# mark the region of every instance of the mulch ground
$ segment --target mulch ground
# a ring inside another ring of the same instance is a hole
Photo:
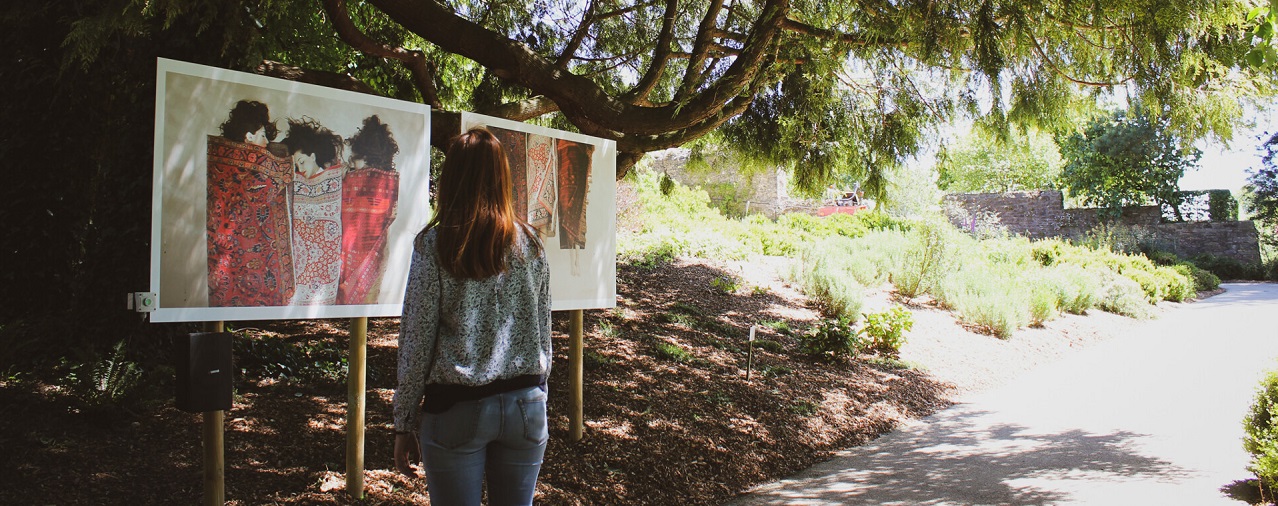
[[[555,313],[555,361],[551,381],[551,439],[538,488],[539,504],[720,504],[754,485],[789,475],[829,457],[835,451],[874,439],[906,419],[923,417],[945,406],[950,387],[918,371],[893,366],[893,361],[858,359],[824,363],[800,354],[795,334],[809,327],[813,313],[800,297],[713,280],[739,279],[734,274],[704,263],[678,262],[649,269],[620,265],[618,308],[585,312],[585,438],[570,442],[567,315]],[[0,381],[0,504],[198,504],[202,498],[201,415],[179,411],[165,398],[128,410],[85,410],[48,378]],[[344,377],[301,381],[282,375],[255,374],[237,378],[235,406],[225,416],[225,487],[228,504],[427,504],[425,481],[403,477],[392,471],[391,397],[395,383],[397,319],[372,319],[368,337],[364,500],[350,500],[345,484],[347,391]],[[311,350],[345,350],[348,340],[344,320],[248,323],[237,329],[250,340],[280,340]],[[749,326],[766,321],[772,325],[759,328],[749,380],[747,376]]]

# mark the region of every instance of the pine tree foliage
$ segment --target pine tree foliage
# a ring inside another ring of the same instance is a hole
[[[111,0],[91,9],[67,41],[89,59],[111,34],[143,32],[147,19],[162,20],[161,26],[191,15],[208,20],[232,12],[250,23],[225,29],[224,44],[281,63],[262,72],[346,84],[401,98],[417,99],[447,110],[469,109],[523,121],[557,112],[559,124],[619,142],[619,177],[645,152],[682,145],[727,125],[726,139],[755,158],[793,166],[801,186],[816,187],[836,172],[853,175],[872,193],[886,188],[884,174],[924,147],[935,125],[964,115],[1003,132],[1009,123],[1060,128],[1081,104],[1115,90],[1145,104],[1182,138],[1229,137],[1245,103],[1271,93],[1267,70],[1247,63],[1260,44],[1254,5],[1242,1],[1076,0],[855,1],[779,0],[366,0],[321,0],[322,10],[301,0],[255,0],[244,2]]]

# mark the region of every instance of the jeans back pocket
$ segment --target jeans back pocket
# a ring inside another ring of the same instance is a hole
[[[539,445],[548,441],[547,404],[546,398],[543,394],[531,399],[520,399],[518,403],[524,423],[524,438],[529,442]]]
[[[465,446],[475,440],[478,428],[481,403],[477,401],[465,401],[457,403],[445,412],[437,414],[424,414],[425,433],[428,443],[445,449],[456,450]]]

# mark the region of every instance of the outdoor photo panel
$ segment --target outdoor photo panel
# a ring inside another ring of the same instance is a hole
[[[511,170],[516,211],[540,234],[551,268],[551,296],[553,310],[612,308],[616,300],[616,149],[614,141],[476,114],[463,113],[462,130],[484,126],[499,139],[506,151]]]
[[[429,220],[429,107],[424,105],[169,60],[158,59],[151,280],[159,302],[151,322],[396,316],[400,314],[414,234]]]

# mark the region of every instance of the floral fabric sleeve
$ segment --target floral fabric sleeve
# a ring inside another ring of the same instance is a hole
[[[398,384],[393,399],[395,431],[417,433],[419,425],[419,413],[435,342],[438,338],[439,312],[439,267],[434,260],[432,241],[426,241],[425,246],[414,249],[404,301],[398,346]]]

